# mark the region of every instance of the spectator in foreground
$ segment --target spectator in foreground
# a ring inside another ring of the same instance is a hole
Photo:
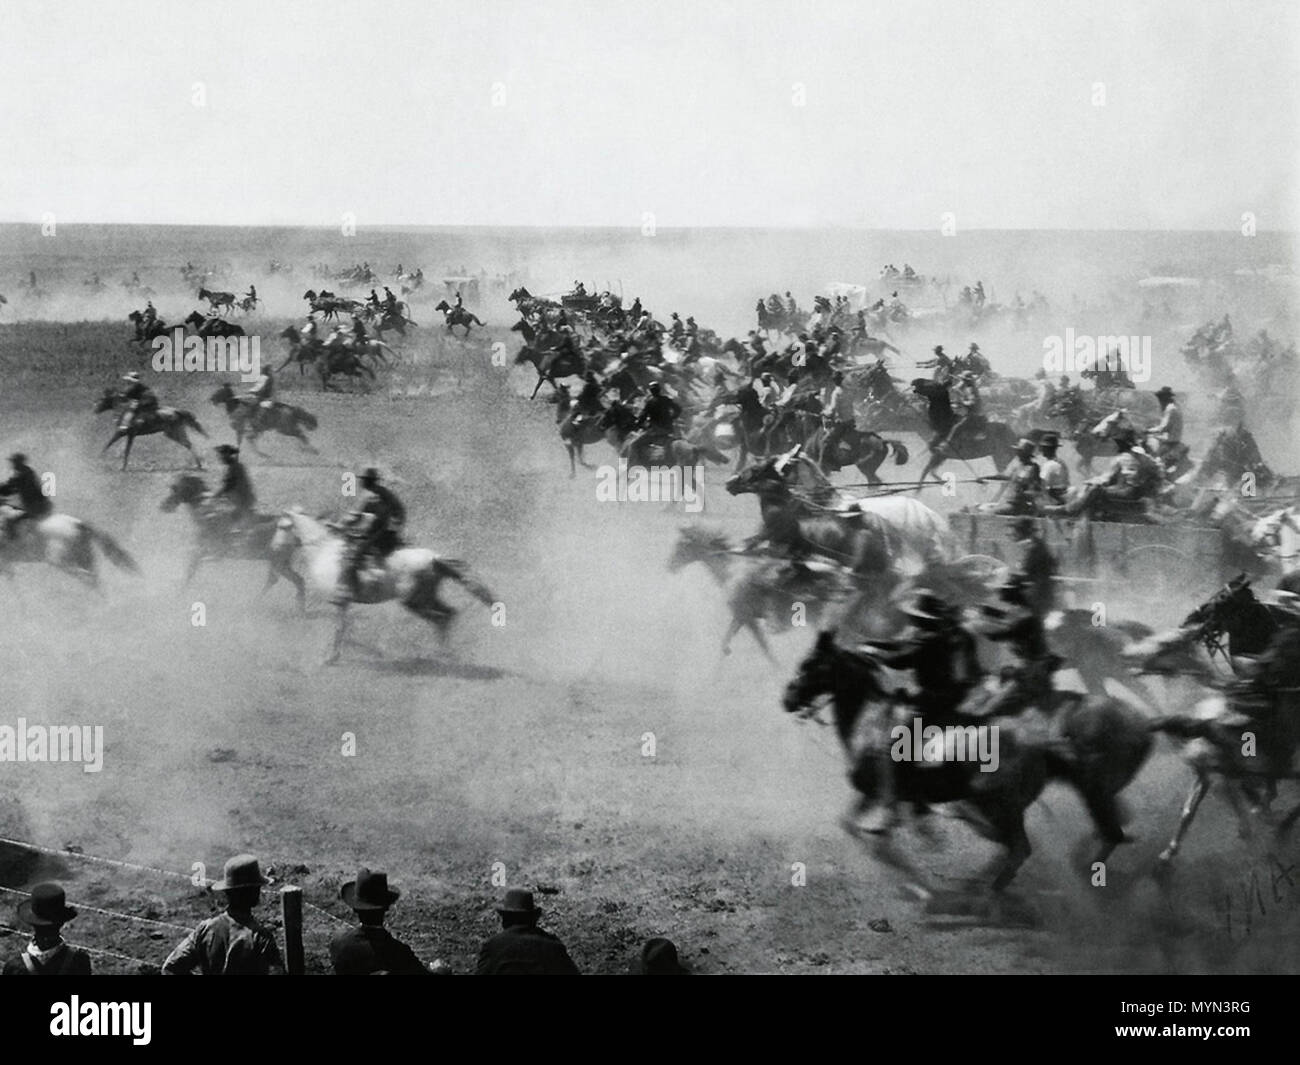
[[[2,975],[23,975],[88,976],[92,974],[90,957],[85,951],[68,945],[61,937],[61,929],[64,924],[77,916],[77,910],[67,905],[64,889],[58,883],[46,882],[33,887],[30,897],[18,905],[17,912],[18,921],[33,928],[33,939],[21,954],[6,961]]]
[[[358,870],[356,879],[343,885],[339,897],[355,912],[360,924],[337,935],[332,939],[329,949],[334,973],[340,975],[429,975],[429,971],[408,946],[395,938],[383,926],[387,910],[401,897],[397,889],[389,887],[386,874],[363,867]]]
[[[262,876],[257,858],[249,854],[241,854],[226,861],[222,878],[211,889],[225,893],[227,906],[224,912],[200,923],[169,955],[162,967],[163,975],[181,975],[191,973],[197,968],[202,975],[283,975],[286,969],[273,934],[254,917],[252,911],[260,902],[262,887],[270,882]]]
[[[503,930],[485,941],[480,950],[476,971],[476,975],[578,975],[579,971],[560,940],[554,935],[539,928],[538,921],[542,911],[535,905],[532,892],[520,889],[508,889],[498,910]]]
[[[689,970],[680,963],[676,946],[668,938],[656,937],[648,940],[644,945],[640,956],[633,966],[633,975],[689,975]]]

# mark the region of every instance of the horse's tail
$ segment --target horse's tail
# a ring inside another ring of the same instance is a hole
[[[318,420],[314,415],[302,408],[294,408],[296,420],[310,430],[315,430],[318,426]]]
[[[110,536],[86,522],[81,522],[84,533],[91,542],[99,546],[108,560],[118,568],[135,575],[140,575],[141,571],[132,556]]]
[[[196,418],[191,412],[184,410],[178,410],[177,415],[178,419],[182,425],[193,429],[201,435],[206,437],[208,435]]]
[[[887,447],[894,454],[894,465],[899,466],[907,464],[910,459],[910,453],[904,443],[900,441],[886,438],[885,443]]]
[[[485,605],[492,606],[497,600],[493,594],[473,573],[468,564],[462,560],[449,558],[437,558],[433,566],[442,568],[451,578],[465,587],[468,592]]]

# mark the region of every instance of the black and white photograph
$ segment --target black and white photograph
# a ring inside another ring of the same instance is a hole
[[[1300,973],[1300,272],[1300,3],[1215,0],[545,0],[6,2],[0,41],[0,961],[4,975],[62,975],[75,991],[24,1024],[38,1036],[145,1038],[146,1013],[98,1009],[93,977],[145,977],[107,991],[173,1011],[174,975],[1099,976],[1124,983],[1087,1019],[1111,1041],[1251,1039],[1251,1002],[1231,979]],[[1160,980],[1213,977],[1195,999]]]

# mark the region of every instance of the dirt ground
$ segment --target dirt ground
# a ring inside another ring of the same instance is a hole
[[[0,836],[156,869],[217,876],[226,856],[249,850],[309,900],[305,933],[308,971],[326,971],[328,939],[349,916],[337,893],[361,863],[384,869],[403,893],[389,923],[425,959],[469,971],[504,882],[537,889],[545,918],[585,972],[624,973],[647,937],[667,934],[701,974],[1296,970],[1300,873],[1284,871],[1298,856],[1261,838],[1243,842],[1220,800],[1208,799],[1165,891],[1148,875],[1191,780],[1177,754],[1163,745],[1127,793],[1137,842],[1114,855],[1104,888],[1090,886],[1080,867],[1087,826],[1076,798],[1053,786],[1029,814],[1034,851],[1001,914],[976,904],[967,888],[995,852],[961,823],[943,819],[936,848],[903,836],[954,897],[930,913],[901,893],[896,878],[836,824],[850,793],[832,732],[785,718],[778,696],[813,635],[809,629],[776,636],[777,670],[744,639],[719,662],[723,609],[718,591],[699,567],[672,576],[664,569],[681,508],[597,502],[592,472],[570,480],[549,404],[527,401],[531,372],[493,366],[492,343],[517,343],[499,327],[468,342],[449,340],[430,315],[372,394],[322,395],[315,380],[283,376],[282,393],[319,416],[315,456],[282,437],[263,441],[264,457],[244,450],[264,509],[342,510],[342,473],[377,464],[409,505],[412,541],[470,561],[504,607],[504,625],[467,599],[449,651],[440,653],[428,626],[393,605],[359,608],[354,646],[338,666],[323,665],[334,623],[327,603],[314,598],[304,620],[283,583],[261,597],[262,567],[238,562],[205,568],[187,589],[180,570],[192,534],[188,517],[157,512],[185,453],[159,437],[139,441],[129,473],[100,452],[111,422],[89,412],[95,394],[141,361],[117,323],[2,327],[0,357],[12,383],[0,396],[0,448],[27,450],[38,469],[58,473],[57,506],[117,536],[142,565],[142,579],[110,571],[103,597],[90,596],[63,575],[26,566],[3,594],[3,721],[102,724],[107,748],[100,774],[69,765],[6,764],[0,774]],[[161,962],[181,931],[89,912],[88,905],[185,927],[213,911],[216,899],[179,877],[0,845],[0,886],[16,889],[56,876],[83,910],[67,937],[123,957],[98,956],[99,971],[134,971]],[[163,402],[194,410],[215,443],[233,438],[221,412],[207,403],[213,378],[159,380]],[[727,497],[711,467],[705,517],[742,536],[758,520],[754,499]],[[270,338],[288,319],[268,319],[262,332]],[[613,458],[603,445],[588,452],[592,462]],[[203,603],[207,624],[194,626],[194,603]],[[278,921],[274,892],[262,909]]]

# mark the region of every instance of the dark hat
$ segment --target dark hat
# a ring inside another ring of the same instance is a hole
[[[15,452],[9,456],[9,461],[14,464],[22,464],[27,462],[27,455],[20,452]]]
[[[648,388],[650,392],[657,395],[661,389],[660,383],[656,381],[649,382]]]
[[[237,456],[239,453],[239,448],[233,445],[227,444],[220,444],[215,447],[214,451],[219,454],[225,456]]]
[[[1155,396],[1158,398],[1165,398],[1174,399],[1174,393],[1171,387],[1166,385],[1155,392]]]
[[[62,886],[53,882],[46,882],[34,886],[29,898],[20,903],[17,909],[17,916],[20,921],[32,927],[44,927],[59,926],[76,917],[78,911],[66,904],[65,892]]]
[[[1021,539],[1032,537],[1036,534],[1037,528],[1036,524],[1032,518],[1022,517],[1013,522],[1012,527],[1013,535]]]
[[[542,912],[540,908],[535,905],[532,892],[524,889],[511,888],[506,891],[502,905],[497,908],[496,912],[501,915],[531,915],[536,916]]]
[[[400,891],[389,887],[386,873],[371,870],[362,866],[358,871],[355,880],[344,884],[340,890],[340,899],[354,911],[387,910],[400,896]]]
[[[362,473],[360,479],[364,483],[377,482],[381,479],[378,470],[373,467],[367,467]]]
[[[1040,437],[1039,444],[1039,448],[1055,448],[1060,446],[1060,438],[1058,433],[1054,432],[1047,432]]]
[[[212,891],[227,891],[240,888],[264,886],[271,882],[261,874],[258,858],[250,854],[242,854],[231,858],[225,863],[222,879],[212,884]]]
[[[970,342],[970,351],[979,351],[979,345],[975,342]]]
[[[934,354],[944,354],[943,345],[937,345],[932,349]]]
[[[644,945],[636,967],[636,972],[641,975],[686,975],[690,972],[680,964],[676,946],[668,939],[660,937],[648,939]]]

